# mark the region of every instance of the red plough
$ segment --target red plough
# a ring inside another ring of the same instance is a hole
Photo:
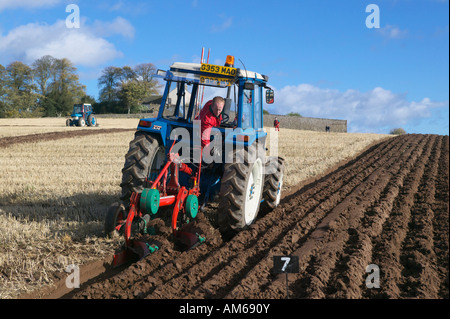
[[[168,160],[154,181],[146,181],[146,185],[152,185],[148,188],[144,188],[142,193],[132,193],[128,213],[126,213],[123,205],[113,205],[108,212],[105,225],[106,230],[108,223],[113,223],[114,230],[124,234],[125,246],[123,250],[114,256],[114,267],[135,259],[139,260],[161,248],[161,243],[155,240],[135,238],[134,234],[147,234],[147,224],[151,218],[155,216],[160,207],[167,207],[172,206],[171,228],[174,239],[179,246],[185,250],[190,249],[205,241],[205,238],[196,233],[189,232],[188,222],[195,218],[198,212],[198,198],[200,194],[200,182],[201,162],[196,173],[190,177],[193,185],[189,189],[184,186],[180,186],[179,179],[180,165],[183,165],[179,159],[179,155],[171,152],[173,145],[169,152]],[[138,231],[136,232],[136,221],[138,221]]]

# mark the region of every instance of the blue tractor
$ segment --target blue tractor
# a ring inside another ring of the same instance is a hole
[[[266,157],[266,133],[263,128],[263,96],[268,104],[274,102],[273,90],[267,86],[268,76],[234,67],[234,57],[228,55],[225,66],[191,63],[173,63],[168,71],[158,70],[157,75],[165,81],[166,85],[157,117],[141,119],[129,148],[122,171],[121,194],[122,203],[114,203],[108,211],[105,222],[105,233],[110,234],[117,232],[124,234],[126,243],[125,255],[132,251],[142,257],[155,250],[158,245],[133,239],[133,230],[147,232],[145,225],[161,211],[172,210],[171,226],[174,238],[188,248],[204,240],[199,234],[188,230],[189,222],[195,220],[197,213],[209,200],[218,199],[217,226],[223,234],[233,234],[247,227],[254,222],[260,212],[265,213],[275,208],[280,202],[284,170],[284,160],[279,157]],[[200,147],[200,123],[198,116],[205,87],[214,94],[225,98],[221,126],[212,130],[211,143],[219,151],[212,154]],[[178,170],[183,163],[191,168],[192,174],[186,174]],[[116,264],[125,257],[121,254],[117,256]]]
[[[75,104],[73,108],[73,111],[71,115],[71,118],[66,120],[66,126],[76,126],[83,127],[87,125],[88,126],[97,126],[98,124],[92,108],[91,104],[88,104],[84,103],[82,104]]]

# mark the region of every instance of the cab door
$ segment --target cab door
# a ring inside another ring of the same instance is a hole
[[[255,130],[258,130],[263,128],[263,119],[262,98],[262,87],[256,84],[255,85],[253,97],[254,101],[253,100],[254,112],[254,126]]]
[[[254,112],[253,114],[254,106],[254,83],[248,82],[241,82],[240,86],[239,103],[239,109],[238,126],[243,129],[254,128]]]

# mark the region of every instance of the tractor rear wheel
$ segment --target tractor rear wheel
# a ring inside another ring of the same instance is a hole
[[[95,117],[92,113],[91,116],[90,114],[87,120],[88,125],[92,127],[96,126],[97,122]]]
[[[265,168],[265,177],[263,193],[263,201],[261,205],[261,210],[264,214],[269,212],[279,205],[281,198],[282,185],[283,185],[284,170],[285,168],[284,159],[280,157],[269,157],[266,163]]]
[[[226,163],[224,167],[224,171],[221,183],[219,211],[218,219],[220,231],[224,234],[232,234],[246,228],[256,220],[260,206],[264,182],[264,160],[256,154],[257,147],[251,147],[247,150],[244,150],[243,160],[236,161],[237,156],[234,154],[233,163]]]
[[[132,192],[140,193],[143,191],[146,178],[153,179],[154,180],[162,167],[166,162],[164,145],[160,144],[158,139],[146,133],[137,132],[134,139],[130,143],[129,151],[125,156],[125,162],[124,167],[122,170],[122,181],[120,185],[122,189],[121,200],[128,204],[131,196]]]

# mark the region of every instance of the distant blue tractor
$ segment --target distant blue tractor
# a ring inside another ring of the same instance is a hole
[[[73,111],[71,115],[71,118],[66,120],[66,126],[76,126],[83,127],[87,125],[88,126],[97,126],[98,124],[92,108],[91,104],[88,104],[84,103],[82,104],[78,104],[74,105]]]
[[[116,203],[109,209],[105,223],[105,233],[125,231],[125,239],[130,240],[133,219],[137,221],[148,221],[164,206],[173,206],[172,229],[175,238],[188,237],[187,246],[198,241],[199,237],[183,231],[183,227],[196,216],[198,209],[207,202],[218,197],[217,226],[224,233],[232,233],[244,229],[254,222],[260,210],[266,212],[274,209],[280,202],[284,170],[284,160],[279,157],[265,157],[267,133],[263,129],[263,93],[265,89],[266,103],[273,103],[274,99],[273,90],[267,86],[268,77],[255,72],[234,68],[234,56],[228,56],[225,66],[190,63],[173,63],[168,71],[158,70],[157,76],[167,81],[157,117],[141,119],[125,159],[125,164],[122,170],[122,203]],[[215,96],[220,95],[226,97],[221,126],[213,131],[211,143],[220,143],[218,152],[214,161],[206,162],[203,152],[200,147],[200,123],[195,120],[200,108],[203,95],[202,90],[208,86]],[[178,171],[180,162],[186,163],[194,173],[193,177]],[[168,155],[175,153],[179,159],[171,162]],[[174,88],[177,92],[176,99],[170,93]]]

